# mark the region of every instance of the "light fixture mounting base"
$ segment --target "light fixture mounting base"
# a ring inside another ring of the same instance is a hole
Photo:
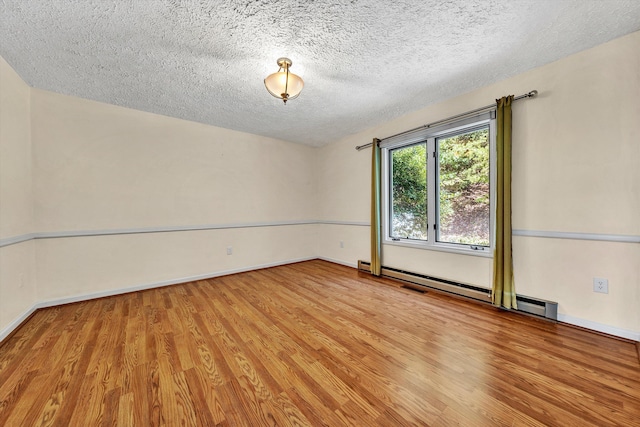
[[[292,62],[289,58],[283,57],[282,57],[277,60],[278,67],[285,68],[291,67],[292,63]]]

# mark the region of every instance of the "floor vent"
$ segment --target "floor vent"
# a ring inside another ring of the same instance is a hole
[[[381,276],[394,279],[404,283],[403,287],[423,292],[430,288],[477,300],[491,304],[491,290],[484,288],[429,276],[398,269],[382,266]],[[518,311],[527,313],[553,320],[557,320],[557,303],[545,300],[517,295]],[[370,262],[358,261],[358,270],[365,272],[370,272]]]

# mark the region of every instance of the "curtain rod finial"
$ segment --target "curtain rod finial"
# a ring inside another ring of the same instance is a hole
[[[538,95],[538,91],[537,90],[533,90],[531,91],[527,94],[528,96],[528,97],[532,98]]]

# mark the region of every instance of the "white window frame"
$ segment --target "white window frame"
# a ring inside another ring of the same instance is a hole
[[[460,254],[487,257],[493,257],[495,241],[495,214],[496,160],[496,134],[495,109],[481,114],[452,122],[387,139],[381,143],[383,175],[382,191],[383,207],[383,244],[456,253]],[[436,139],[446,135],[458,133],[485,125],[489,126],[490,219],[490,247],[482,247],[453,243],[437,242],[436,238],[437,232],[433,226],[436,222],[439,201],[436,197],[436,181],[438,153],[436,151]],[[392,238],[391,233],[391,218],[390,151],[399,148],[427,141],[427,153],[428,237],[426,241],[403,238]]]

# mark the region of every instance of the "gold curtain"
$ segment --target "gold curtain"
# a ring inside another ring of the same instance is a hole
[[[381,194],[381,185],[380,181],[381,169],[381,156],[379,144],[379,140],[374,138],[372,144],[371,180],[371,255],[370,270],[373,275],[380,276],[381,272]]]
[[[495,248],[493,260],[493,275],[492,298],[494,305],[510,309],[517,309],[513,270],[512,249],[511,200],[511,185],[512,119],[511,106],[513,99],[513,95],[496,100],[497,108],[496,114],[497,130],[496,140],[497,150],[497,177],[496,210]]]

